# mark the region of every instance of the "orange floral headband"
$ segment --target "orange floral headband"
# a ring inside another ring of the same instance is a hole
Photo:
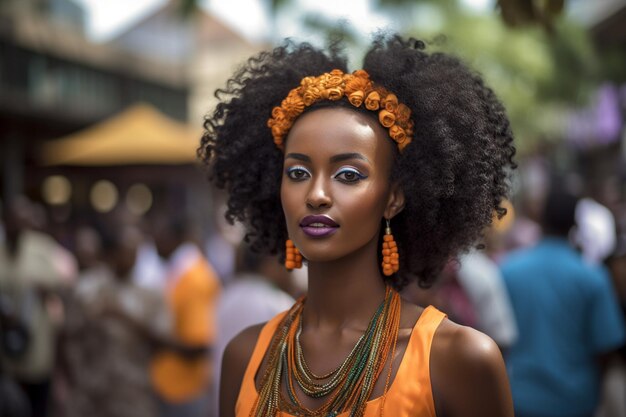
[[[389,135],[397,144],[400,152],[411,142],[413,134],[413,123],[410,117],[411,111],[406,105],[399,103],[397,97],[381,86],[375,85],[369,78],[369,74],[364,70],[358,70],[349,75],[340,70],[335,69],[316,77],[309,76],[302,79],[300,86],[291,90],[280,106],[274,107],[272,111],[272,117],[268,120],[267,125],[271,129],[275,144],[282,150],[284,146],[284,139],[296,120],[304,111],[305,107],[310,106],[319,101],[324,100],[337,101],[345,96],[353,106],[358,107],[364,105],[367,110],[378,111],[378,119],[382,126],[388,129]]]

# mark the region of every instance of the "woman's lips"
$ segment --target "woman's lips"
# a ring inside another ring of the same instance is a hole
[[[340,226],[329,217],[317,215],[313,215],[304,217],[300,223],[301,228],[305,234],[311,237],[324,237],[332,234],[337,231]]]

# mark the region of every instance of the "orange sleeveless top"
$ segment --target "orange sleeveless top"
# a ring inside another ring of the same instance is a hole
[[[381,415],[381,410],[384,415],[398,417],[436,417],[431,385],[429,360],[432,341],[436,330],[446,315],[431,305],[424,310],[414,326],[405,352],[396,375],[389,388],[384,402],[380,396],[367,402],[364,417],[375,417]],[[260,334],[244,376],[236,405],[235,413],[236,417],[248,417],[258,396],[255,384],[255,376],[260,366],[266,351],[281,320],[285,316],[286,312],[275,317],[264,326]],[[284,412],[279,412],[279,417],[295,417]],[[343,417],[348,416],[350,412],[343,412],[336,417]],[[384,404],[384,410],[379,409]]]

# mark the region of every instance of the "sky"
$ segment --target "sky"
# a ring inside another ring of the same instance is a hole
[[[301,26],[296,19],[289,19],[290,13],[298,14],[304,11],[313,12],[332,19],[348,19],[361,34],[369,34],[377,29],[392,26],[393,22],[387,16],[381,15],[374,10],[371,0],[295,0],[294,5],[285,13],[285,17],[278,23],[280,37],[298,36]],[[164,4],[168,0],[75,0],[87,7],[88,33],[91,38],[97,41],[104,41]],[[263,0],[213,0],[208,2],[208,10],[250,40],[263,39],[271,30],[269,15]],[[493,0],[462,0],[470,9],[483,10],[491,5]]]

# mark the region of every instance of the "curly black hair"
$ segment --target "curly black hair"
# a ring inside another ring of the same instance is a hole
[[[399,100],[411,109],[415,130],[413,141],[396,157],[392,171],[392,181],[398,181],[405,193],[405,209],[393,219],[392,224],[401,259],[400,270],[386,280],[399,289],[415,279],[422,288],[431,285],[447,262],[479,241],[483,231],[491,222],[494,212],[503,217],[507,210],[500,205],[508,191],[510,169],[515,167],[513,137],[505,110],[491,89],[485,86],[481,76],[470,70],[458,58],[442,53],[427,53],[423,42],[398,36],[379,35],[374,41],[364,60],[363,68],[374,82],[396,94]],[[280,199],[283,153],[274,144],[267,121],[272,111],[305,76],[317,75],[337,69],[347,72],[347,61],[338,42],[328,47],[326,52],[309,44],[286,41],[283,45],[249,59],[215,95],[220,101],[213,113],[205,118],[205,130],[198,153],[209,169],[209,177],[218,188],[225,189],[229,195],[226,217],[230,222],[241,221],[247,226],[246,239],[254,249],[284,255],[287,231]],[[340,100],[329,105],[342,105]]]

